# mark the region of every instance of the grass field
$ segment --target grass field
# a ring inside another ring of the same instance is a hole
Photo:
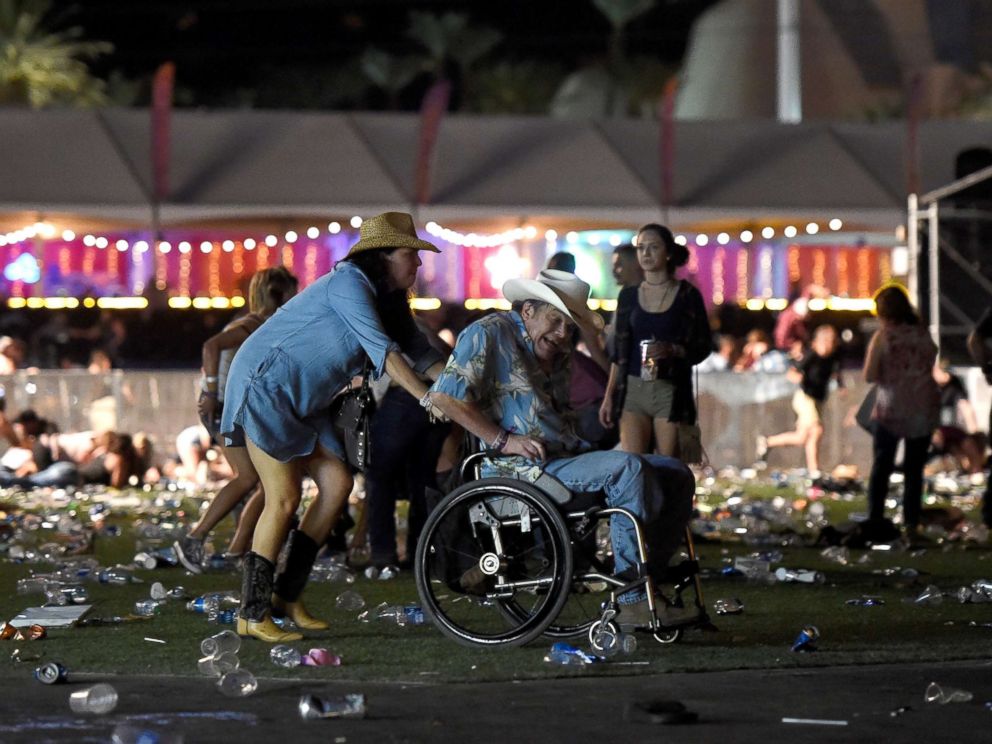
[[[555,667],[542,661],[552,641],[542,639],[522,648],[487,651],[459,647],[430,626],[400,627],[382,622],[359,623],[356,614],[335,608],[335,597],[347,588],[360,592],[370,608],[381,602],[408,604],[418,602],[411,573],[389,581],[371,581],[360,576],[354,584],[311,583],[304,598],[313,613],[331,620],[331,631],[312,634],[297,648],[325,647],[343,657],[343,666],[285,670],[270,664],[267,644],[246,640],[240,653],[242,666],[261,676],[310,676],[323,679],[426,681],[451,680],[475,681],[538,678],[551,676],[631,674],[747,668],[775,668],[887,662],[987,658],[992,629],[992,604],[961,604],[949,595],[938,607],[905,604],[929,583],[949,593],[980,578],[992,578],[992,553],[986,543],[935,543],[924,551],[852,551],[851,564],[844,566],[825,560],[814,547],[782,546],[782,566],[823,570],[826,584],[755,584],[719,573],[733,558],[760,549],[730,538],[696,544],[706,575],[703,585],[707,600],[736,596],[746,605],[743,615],[714,617],[719,632],[690,631],[679,644],[663,646],[644,634],[634,655],[579,669]],[[76,673],[196,675],[200,640],[222,628],[187,610],[184,601],[170,601],[156,617],[116,625],[52,630],[46,640],[32,642],[3,641],[4,659],[18,646],[58,661]],[[128,615],[136,600],[146,598],[152,581],[161,581],[166,587],[183,586],[192,597],[210,591],[239,588],[240,574],[229,572],[191,576],[178,567],[135,572],[146,583],[115,586],[87,583],[94,606],[89,616]],[[16,580],[49,566],[5,561],[0,576],[0,619],[8,619],[26,607],[42,603],[42,595],[17,596]],[[123,527],[120,536],[98,536],[94,556],[104,565],[131,562],[135,545],[134,518],[118,509],[109,520]],[[822,635],[816,653],[793,653],[789,648],[800,628],[815,624]],[[821,500],[832,522],[864,508],[864,498]],[[745,503],[767,504],[784,490],[765,484],[736,495]],[[716,485],[700,501],[707,510],[724,502],[738,485]],[[874,607],[847,606],[845,601],[866,595],[880,597],[886,604]],[[19,675],[36,665],[3,661],[0,674]],[[181,508],[158,510],[158,517],[167,522],[182,518]],[[909,578],[898,570],[886,575],[883,570],[913,568],[918,575]],[[41,544],[51,539],[45,529],[31,534]],[[794,505],[800,518],[808,503]],[[16,505],[6,504],[7,513],[16,514]],[[586,648],[585,638],[574,642]]]

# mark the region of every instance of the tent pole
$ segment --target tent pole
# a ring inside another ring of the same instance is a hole
[[[908,195],[907,214],[907,245],[908,259],[907,280],[909,294],[912,302],[918,307],[920,301],[918,284],[919,280],[918,274],[919,266],[919,224],[918,197],[914,192]]]
[[[940,348],[940,293],[939,270],[939,238],[938,201],[933,201],[928,208],[929,231],[928,248],[929,263],[928,267],[930,332],[935,344]]]

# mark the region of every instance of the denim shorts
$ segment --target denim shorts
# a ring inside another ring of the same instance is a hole
[[[675,389],[675,385],[671,381],[662,379],[650,381],[644,381],[638,376],[628,376],[626,393],[623,410],[646,416],[653,419],[669,419],[671,415]]]

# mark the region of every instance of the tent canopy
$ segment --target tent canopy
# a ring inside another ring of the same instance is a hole
[[[717,219],[829,218],[888,228],[904,220],[906,128],[905,123],[858,124],[747,122],[678,122],[674,128],[672,202],[667,211],[662,207],[660,128],[657,122],[629,120],[578,121],[542,118],[451,115],[442,120],[432,161],[430,204],[415,205],[414,190],[421,120],[413,114],[175,111],[171,122],[170,190],[160,209],[164,225],[207,219],[281,218],[370,214],[389,209],[416,211],[419,218],[442,220],[546,216],[589,221],[635,222],[664,219],[674,225]],[[0,212],[68,213],[84,218],[149,221],[152,177],[149,112],[140,110],[44,111],[1,109],[0,160],[5,166],[0,188]],[[926,122],[919,130],[921,188],[925,191],[953,180],[956,153],[973,146],[992,147],[992,133],[986,123]]]

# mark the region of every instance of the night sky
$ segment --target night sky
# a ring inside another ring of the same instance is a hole
[[[172,0],[55,0],[60,26],[81,25],[89,39],[112,41],[116,51],[93,66],[102,77],[117,69],[130,79],[145,80],[162,61],[171,60],[177,64],[177,83],[189,90],[189,103],[207,105],[236,105],[233,90],[255,87],[275,70],[317,71],[344,65],[371,44],[392,53],[414,53],[419,47],[405,36],[410,10],[467,12],[475,23],[492,26],[504,34],[504,40],[494,53],[495,58],[512,60],[537,59],[572,69],[604,57],[610,25],[589,0],[546,1],[538,0],[504,0],[465,2],[431,2],[423,0]],[[649,54],[676,67],[681,60],[692,21],[716,0],[658,0],[655,9],[633,21],[628,28],[628,51],[638,54]]]

